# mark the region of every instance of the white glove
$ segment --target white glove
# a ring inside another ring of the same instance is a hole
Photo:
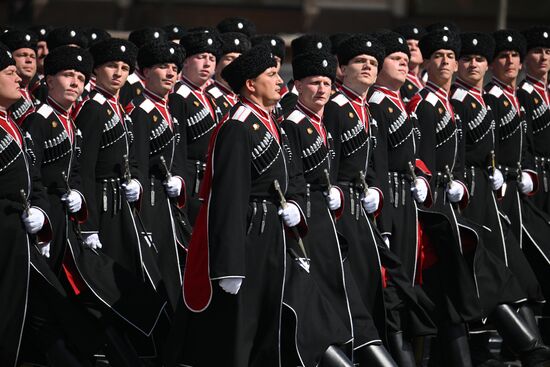
[[[50,258],[50,243],[47,243],[46,245],[39,247],[39,251],[41,255],[47,258]]]
[[[332,186],[326,198],[329,209],[333,211],[339,209],[341,206],[341,202],[340,191],[337,189],[333,187]]]
[[[182,182],[179,178],[173,177],[169,177],[171,178],[163,183],[165,187],[167,193],[169,197],[178,197],[180,194],[182,187]]]
[[[412,193],[414,198],[418,203],[422,203],[426,200],[428,192],[428,187],[426,181],[422,179],[417,178],[414,182],[411,188]]]
[[[504,178],[501,171],[499,169],[495,168],[493,174],[489,176],[490,183],[493,190],[499,190],[502,186],[504,182]]]
[[[219,282],[220,287],[226,292],[235,295],[238,293],[242,284],[242,278],[227,278],[225,279],[221,279]]]
[[[370,188],[369,188],[367,193],[361,200],[363,207],[368,214],[370,214],[374,212],[378,209],[380,201],[380,196],[378,191],[374,189]]]
[[[389,235],[382,235],[382,238],[388,249],[389,247],[390,249],[390,240]]]
[[[459,183],[455,181],[451,181],[447,189],[447,196],[450,202],[455,203],[455,202],[459,202],[462,198],[464,194],[464,187]]]
[[[87,247],[93,250],[96,250],[102,248],[102,245],[99,239],[98,234],[94,233],[93,234],[89,234],[83,235],[83,244]]]
[[[123,187],[124,193],[128,202],[134,202],[138,200],[140,192],[140,187],[139,182],[135,179],[133,179],[129,181],[131,182],[125,182],[121,185],[122,189]]]
[[[82,204],[82,199],[80,195],[75,191],[70,191],[66,193],[61,197],[61,201],[65,203],[65,204],[69,210],[69,212],[74,213],[78,212],[81,208]]]
[[[284,223],[287,227],[293,227],[300,223],[300,212],[296,205],[292,203],[287,203],[287,205],[284,209],[279,207],[278,214],[281,215]]]
[[[518,185],[521,193],[523,194],[527,194],[533,191],[534,185],[534,184],[531,177],[528,173],[522,171],[521,180]]]
[[[21,217],[25,226],[27,232],[31,234],[35,234],[42,228],[44,223],[45,217],[42,211],[38,209],[30,207],[28,211],[28,215],[26,211],[24,211]]]

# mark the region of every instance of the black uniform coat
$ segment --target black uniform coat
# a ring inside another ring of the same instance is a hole
[[[413,73],[409,72],[407,75],[405,83],[401,86],[400,90],[400,94],[404,103],[407,104],[411,101],[412,97],[420,91],[424,86],[422,82],[418,76]]]
[[[234,367],[251,366],[279,366],[280,357],[279,341],[286,263],[286,247],[283,223],[277,213],[279,200],[274,188],[274,180],[278,180],[284,194],[294,192],[293,182],[280,135],[269,112],[247,100],[243,100],[230,111],[229,118],[223,122],[213,136],[209,151],[209,161],[200,196],[205,200],[199,214],[190,244],[184,282],[184,297],[187,307],[196,313],[190,315],[190,325],[184,348],[184,362],[197,367],[217,365],[221,364]],[[230,277],[243,278],[242,285],[237,295],[228,294],[219,287],[219,280]],[[305,219],[297,226],[302,236],[306,233]],[[211,345],[216,345],[217,353],[211,353]]]
[[[207,94],[211,97],[216,107],[220,111],[219,113],[222,118],[223,119],[229,111],[238,101],[238,96],[227,87],[215,80],[215,81],[208,86],[205,90]]]
[[[418,155],[433,175],[430,182],[433,195],[433,205],[429,210],[425,207],[419,210],[419,216],[423,236],[421,240],[424,254],[423,269],[423,288],[431,299],[435,302],[437,307],[434,319],[438,322],[449,322],[458,323],[480,319],[482,310],[478,297],[479,291],[475,280],[478,263],[470,259],[475,258],[476,248],[480,239],[473,224],[464,222],[462,218],[457,216],[455,210],[446,197],[446,187],[450,180],[447,169],[452,173],[462,172],[463,156],[459,154],[459,149],[461,129],[460,122],[454,114],[446,92],[428,81],[427,86],[416,95],[407,106],[410,116],[414,118],[419,130]],[[458,204],[462,209],[467,205],[468,193],[465,187],[464,197]]]
[[[508,256],[508,261],[519,261],[516,274],[524,288],[530,301],[537,302],[542,301],[543,297],[540,292],[539,283],[543,290],[544,298],[548,298],[550,289],[545,289],[548,277],[550,253],[546,244],[548,236],[550,236],[547,216],[536,208],[528,196],[520,193],[518,186],[518,178],[523,170],[530,174],[534,183],[534,191],[528,195],[534,194],[538,188],[538,179],[536,174],[532,148],[532,126],[527,125],[525,109],[520,104],[513,89],[493,78],[492,82],[485,86],[487,104],[491,106],[496,122],[496,130],[498,138],[497,155],[498,166],[505,178],[505,183],[498,194],[500,210],[506,215],[506,219],[510,222],[511,230],[517,241],[517,245],[522,250],[531,266],[525,264],[521,256]],[[538,285],[533,276],[533,271],[538,281]],[[516,252],[511,251],[511,255]]]
[[[0,320],[0,365],[9,367],[16,366],[20,348],[23,326],[25,322],[29,292],[30,255],[33,251],[38,257],[37,251],[32,244],[37,241],[42,244],[49,242],[52,237],[51,228],[47,222],[37,236],[28,236],[21,218],[23,211],[23,202],[20,190],[23,190],[24,195],[31,205],[41,210],[45,213],[48,209],[47,198],[41,184],[38,172],[33,172],[34,168],[27,158],[25,141],[15,122],[8,116],[6,111],[0,111],[0,209],[2,216],[0,223],[0,230],[3,244],[0,251],[0,310],[3,316]]]
[[[527,124],[531,127],[533,138],[533,150],[535,157],[535,166],[539,179],[540,186],[538,191],[533,195],[532,199],[538,207],[547,214],[550,214],[550,148],[548,143],[550,139],[550,93],[542,81],[528,75],[520,84],[517,91],[517,95],[521,105],[525,108]]]
[[[188,184],[187,209],[189,220],[194,223],[201,203],[198,196],[201,182],[206,165],[206,158],[209,141],[214,128],[221,118],[221,111],[217,110],[216,105],[209,95],[205,93],[203,87],[198,87],[183,77],[174,88],[174,92],[169,95],[169,103],[172,114],[179,122],[185,142],[186,152],[182,145],[180,155],[183,166],[185,178]]]
[[[172,118],[166,100],[146,90],[143,94],[132,101],[129,109],[133,125],[135,154],[138,167],[139,179],[143,188],[143,197],[141,205],[141,212],[146,228],[152,232],[152,239],[158,251],[158,263],[167,292],[171,307],[175,310],[181,295],[183,259],[180,259],[187,244],[183,236],[180,225],[181,221],[180,212],[175,209],[184,207],[186,186],[184,181],[178,153],[178,144],[180,140],[179,126],[176,119]],[[182,180],[182,189],[179,197],[173,199],[168,197],[163,184],[171,176]]]
[[[134,98],[139,97],[143,92],[145,88],[144,79],[143,75],[138,71],[140,70],[136,70],[131,74],[129,75],[126,82],[120,91],[119,101],[122,106],[126,108]]]
[[[365,172],[368,185],[375,186],[375,173],[372,167],[371,153],[376,143],[375,132],[376,127],[370,117],[366,103],[357,94],[343,86],[341,92],[334,94],[325,107],[324,121],[327,131],[333,137],[335,157],[331,170],[331,175],[344,194],[343,204],[345,209],[337,225],[337,229],[346,238],[347,246],[344,255],[352,276],[347,284],[349,293],[358,292],[361,302],[353,302],[354,296],[350,296],[351,309],[355,337],[365,335],[364,339],[356,341],[354,347],[358,348],[366,344],[381,341],[380,335],[384,335],[386,328],[381,266],[376,237],[377,232],[363,208],[360,199],[364,188],[360,180],[360,171]],[[353,287],[353,280],[357,287]]]

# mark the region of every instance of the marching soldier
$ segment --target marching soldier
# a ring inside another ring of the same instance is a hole
[[[542,184],[537,192],[532,198],[540,209],[550,215],[550,189],[549,184],[550,152],[546,147],[550,133],[550,129],[547,129],[550,124],[550,99],[548,89],[548,72],[550,68],[550,27],[534,27],[522,32],[527,41],[527,52],[522,63],[526,72],[526,79],[520,83],[517,93],[520,103],[525,109],[527,116],[527,120],[533,135],[533,147],[535,158],[536,171]]]
[[[352,35],[349,33],[336,33],[329,36],[331,46],[331,54],[337,57],[337,51],[340,43]],[[333,83],[332,90],[333,90],[332,95],[340,88],[342,84],[342,80],[343,76],[339,63],[338,62],[336,72],[335,83]]]
[[[368,89],[374,84],[378,71],[384,57],[384,48],[375,38],[362,35],[355,35],[342,42],[338,50],[338,58],[343,74],[343,84],[340,92],[335,94],[325,108],[324,120],[327,131],[333,137],[335,156],[331,171],[337,185],[343,190],[344,196],[343,205],[345,209],[337,224],[337,228],[347,240],[348,247],[346,260],[349,264],[350,271],[348,275],[354,282],[346,282],[348,292],[358,292],[358,304],[350,304],[353,319],[354,335],[365,335],[354,344],[354,359],[361,365],[392,366],[397,365],[381,343],[386,327],[385,323],[386,319],[383,295],[383,281],[377,242],[382,241],[368,216],[377,215],[382,207],[382,191],[377,188],[376,175],[372,168],[372,151],[375,147],[376,123],[371,117],[366,101]]]
[[[238,96],[232,91],[230,87],[220,74],[224,68],[243,53],[249,50],[251,46],[249,39],[244,34],[236,32],[228,32],[220,35],[220,39],[222,44],[221,49],[221,55],[216,64],[214,82],[206,88],[206,92],[214,101],[215,106],[220,109],[220,116],[225,116],[231,108],[233,106],[238,102]]]
[[[210,137],[214,128],[221,117],[219,111],[211,98],[205,91],[214,72],[221,45],[218,37],[210,33],[198,32],[190,32],[180,40],[180,45],[186,50],[186,57],[183,64],[181,80],[175,87],[169,98],[171,113],[180,122],[185,145],[180,149],[184,166],[186,180],[190,183],[188,195],[187,209],[191,223],[193,225],[201,203],[198,198],[199,189],[204,174],[207,150]],[[183,153],[183,147],[187,149]]]
[[[37,47],[36,54],[37,52],[37,71],[35,81],[42,78],[44,74],[44,59],[49,52],[48,46],[46,41],[48,33],[54,28],[46,25],[39,25],[28,28],[29,30],[35,34],[38,38]],[[30,88],[32,93],[32,86],[31,88]]]
[[[406,40],[410,54],[407,77],[405,82],[400,89],[400,93],[404,103],[408,104],[413,96],[424,87],[424,82],[421,78],[421,67],[423,60],[421,52],[418,46],[418,42],[426,33],[425,29],[417,25],[411,24],[395,27],[394,31],[402,35]]]
[[[387,185],[383,186],[386,203],[377,219],[377,227],[391,251],[399,257],[404,272],[409,282],[408,286],[412,288],[417,287],[416,292],[421,292],[419,288],[422,281],[421,271],[423,255],[419,250],[417,238],[418,223],[417,216],[417,205],[430,201],[428,179],[430,175],[423,162],[416,158],[415,131],[413,124],[406,111],[405,106],[399,91],[407,77],[407,68],[410,52],[404,37],[395,32],[384,32],[377,37],[385,46],[385,57],[369,100],[370,110],[378,128],[377,144],[373,154],[374,167],[380,180],[384,180],[387,173]],[[412,337],[427,336],[435,334],[435,328],[429,318],[422,320],[416,317],[413,307],[394,295],[393,287],[386,287],[386,304],[388,319],[388,341],[390,351],[399,366],[415,366],[415,359],[411,342]]]
[[[184,363],[199,367],[222,364],[230,367],[259,366],[280,366],[280,322],[285,276],[285,241],[284,228],[296,228],[298,235],[303,236],[307,229],[304,216],[296,202],[288,199],[295,198],[283,139],[271,114],[271,109],[279,99],[279,85],[282,81],[277,73],[276,62],[268,47],[262,45],[251,49],[226,67],[222,73],[223,77],[240,97],[240,102],[233,107],[228,118],[215,131],[209,149],[209,160],[201,195],[205,201],[199,213],[191,241],[185,270],[184,297],[187,307],[194,313],[189,316],[189,335],[194,335],[184,343]],[[216,345],[217,352],[212,354],[210,345]],[[279,197],[278,190],[287,198]]]
[[[140,212],[143,216],[145,227],[152,232],[152,241],[156,246],[158,262],[164,284],[166,288],[171,309],[175,310],[181,296],[182,274],[182,258],[180,261],[180,252],[186,245],[178,226],[179,220],[176,208],[182,208],[185,203],[185,187],[180,160],[178,143],[181,139],[177,120],[172,117],[168,105],[168,96],[175,84],[183,61],[182,49],[176,44],[169,42],[150,42],[139,50],[137,59],[139,68],[143,74],[146,87],[143,93],[132,101],[128,108],[132,120],[136,161],[143,192]]]
[[[52,234],[45,211],[48,207],[46,198],[38,176],[32,174],[32,165],[27,157],[24,138],[9,113],[10,106],[20,99],[19,84],[21,80],[16,71],[15,62],[9,49],[4,45],[0,45],[0,159],[2,166],[0,173],[1,198],[0,205],[4,214],[1,223],[1,233],[6,246],[2,246],[1,266],[1,278],[5,280],[0,288],[2,299],[10,301],[2,304],[1,309],[3,316],[0,322],[0,332],[3,346],[0,350],[0,364],[7,366],[17,366],[23,328],[27,314],[27,305],[29,294],[29,258],[31,253],[47,255]]]
[[[34,33],[27,31],[13,30],[0,36],[0,42],[4,43],[10,50],[15,60],[18,74],[22,80],[20,83],[22,99],[11,107],[12,117],[20,127],[26,118],[35,111],[35,101],[29,90],[30,84],[37,72],[37,57],[36,53],[37,47],[37,39]]]

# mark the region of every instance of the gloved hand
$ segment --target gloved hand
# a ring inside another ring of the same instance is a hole
[[[388,249],[389,247],[390,249],[390,240],[389,235],[382,235],[382,238]]]
[[[361,200],[363,207],[368,214],[370,214],[374,212],[378,209],[380,201],[380,195],[378,191],[374,189],[370,188],[369,187],[368,192],[365,196],[361,198]]]
[[[169,197],[178,197],[180,194],[182,187],[182,182],[179,178],[173,177],[169,177],[171,178],[163,183],[166,189],[166,191]]]
[[[128,202],[134,202],[138,200],[139,199],[140,191],[140,187],[139,182],[135,179],[133,179],[129,181],[131,182],[124,182],[121,186],[124,191],[124,193]]]
[[[50,243],[47,243],[46,245],[39,247],[39,251],[41,255],[47,257],[45,258],[50,258]]]
[[[426,181],[422,179],[417,178],[411,187],[411,190],[413,194],[414,199],[419,203],[423,203],[426,200],[428,192],[428,187]]]
[[[233,295],[236,295],[239,291],[242,284],[242,278],[226,278],[220,280],[219,283],[220,286],[224,291]]]
[[[287,206],[283,209],[284,208],[279,208],[278,213],[282,217],[284,224],[288,227],[293,227],[300,223],[300,212],[296,205],[292,203],[287,203]]]
[[[23,212],[21,217],[24,224],[27,232],[31,234],[35,234],[42,228],[44,223],[45,217],[42,211],[38,209],[30,207],[28,211]]]
[[[531,177],[528,173],[522,171],[521,180],[518,185],[519,189],[522,194],[527,194],[533,191],[534,185],[534,184]]]
[[[329,209],[333,211],[339,209],[341,206],[341,199],[339,190],[332,186],[326,198]]]
[[[459,202],[462,198],[464,194],[464,187],[459,183],[455,181],[451,181],[447,188],[447,196],[450,202],[455,203],[455,202]]]
[[[61,201],[64,202],[67,207],[69,211],[69,212],[74,213],[78,212],[81,208],[82,204],[82,199],[80,195],[75,191],[70,191],[66,193],[61,197]]]
[[[93,250],[96,250],[102,248],[102,245],[99,239],[99,237],[97,233],[93,233],[91,234],[83,234],[83,244],[87,247]]]
[[[501,171],[499,169],[495,168],[493,174],[489,176],[490,183],[493,190],[499,190],[502,186],[504,182],[504,178]]]

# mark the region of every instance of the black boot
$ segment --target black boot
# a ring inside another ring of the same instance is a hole
[[[429,367],[430,363],[431,348],[436,339],[435,336],[424,336],[416,338],[415,343],[415,355],[416,355],[415,359],[419,367]]]
[[[115,367],[143,367],[143,365],[134,349],[117,330],[110,326],[105,329],[105,335],[107,340],[106,351],[106,356],[109,361],[109,365]]]
[[[448,357],[448,362],[451,367],[473,367],[470,351],[467,333],[463,324],[454,324],[445,329],[445,338],[444,343],[447,343]]]
[[[319,367],[354,367],[353,363],[349,359],[341,349],[336,346],[330,345],[326,350],[319,364]]]
[[[550,350],[542,342],[521,317],[508,305],[503,304],[496,307],[492,315],[495,324],[502,337],[513,350],[519,353],[523,367],[550,367]]]
[[[539,341],[542,341],[542,337],[533,311],[528,305],[524,304],[518,309],[518,313],[522,319],[523,319],[530,329],[535,335]]]
[[[398,367],[397,363],[393,359],[384,346],[380,345],[366,345],[354,351],[355,355],[356,362],[358,362],[360,367]]]
[[[403,332],[397,332],[395,333],[389,333],[388,336],[389,350],[391,354],[397,363],[401,367],[415,367],[416,365],[413,350],[411,343],[403,338]]]

